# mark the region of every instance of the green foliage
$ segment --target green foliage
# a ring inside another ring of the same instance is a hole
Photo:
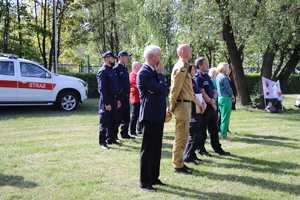
[[[91,98],[95,98],[99,97],[96,75],[95,73],[66,73],[60,72],[60,74],[62,74],[77,77],[82,79],[87,82],[89,86],[88,97]],[[283,94],[300,94],[300,84],[299,86],[300,79],[300,75],[291,75],[288,81],[287,87],[282,89]],[[257,93],[257,86],[259,82],[259,74],[246,74],[246,77],[249,89],[251,95],[260,95],[258,94]],[[166,84],[170,87],[171,79],[171,73],[165,73],[164,75],[166,80]]]
[[[228,0],[218,1],[204,0],[200,1],[188,0],[164,0],[160,1],[152,0],[145,1],[141,0],[82,0],[78,1],[70,0],[57,1],[58,48],[59,64],[75,64],[86,63],[85,54],[90,56],[90,65],[98,66],[102,63],[101,54],[106,51],[110,50],[116,53],[121,50],[125,50],[133,54],[129,64],[134,61],[144,62],[143,51],[146,45],[153,44],[162,47],[163,64],[172,66],[177,60],[176,47],[183,42],[192,45],[193,53],[192,63],[199,56],[207,56],[211,66],[216,66],[220,62],[230,62],[227,47],[222,36],[222,21],[228,16],[233,29],[234,39],[238,47],[245,68],[258,67],[262,68],[264,54],[268,46],[275,47],[274,51],[278,49],[273,64],[273,72],[280,61],[280,52],[284,52],[283,67],[288,61],[292,52],[299,43],[300,33],[299,19],[300,13],[299,2],[292,0],[263,1],[243,0]],[[33,1],[20,1],[19,14],[17,10],[16,1],[0,1],[1,12],[0,17],[0,49],[5,49],[9,52],[41,63],[47,67],[53,61],[52,28],[53,13],[52,2],[39,0]],[[20,15],[21,23],[17,22]]]
[[[259,80],[259,74],[245,74],[246,80],[247,78],[248,87],[250,94],[255,95],[253,94],[257,94],[257,88]]]
[[[300,80],[300,75],[291,75],[288,80],[287,86],[285,88],[281,88],[283,94],[300,94],[300,84],[299,86]],[[259,80],[260,75],[258,74],[246,74],[246,77],[250,93],[250,94],[255,95],[259,95],[261,94],[257,94],[257,86],[260,81],[261,83],[261,80]]]
[[[98,98],[99,96],[98,89],[98,85],[95,73],[59,73],[61,74],[75,77],[79,78],[83,80],[87,83],[88,83],[88,98]]]
[[[291,75],[288,80],[287,85],[285,88],[282,88],[282,92],[288,94],[300,94],[300,75]]]

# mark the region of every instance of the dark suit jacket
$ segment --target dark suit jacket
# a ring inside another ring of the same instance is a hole
[[[152,121],[164,121],[165,117],[166,109],[166,101],[165,97],[168,95],[169,89],[165,83],[165,79],[163,74],[158,74],[154,71],[152,69],[148,64],[144,64],[138,73],[137,78],[137,84],[140,94],[140,110],[139,121],[147,120]],[[150,93],[150,91],[154,93]]]

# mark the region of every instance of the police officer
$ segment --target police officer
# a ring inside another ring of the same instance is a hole
[[[183,155],[187,142],[189,133],[189,127],[191,115],[191,103],[195,98],[192,86],[192,78],[188,70],[189,65],[188,61],[192,58],[192,51],[189,45],[185,44],[178,45],[177,52],[179,59],[172,70],[171,79],[171,87],[169,96],[170,106],[170,111],[172,111],[176,117],[175,136],[173,148],[173,153],[172,158],[174,170],[177,173],[187,174],[191,174],[188,169],[184,164]]]
[[[119,100],[118,89],[118,79],[115,71],[113,67],[115,63],[115,59],[118,58],[110,51],[106,51],[102,56],[104,61],[104,65],[100,69],[97,74],[98,88],[98,92],[100,93],[99,106],[100,119],[99,134],[99,145],[104,149],[109,149],[106,143],[112,143],[119,144],[114,137],[114,129],[117,119],[117,110],[121,105]]]
[[[120,97],[120,101],[122,106],[117,110],[117,122],[115,128],[115,137],[116,141],[118,139],[117,135],[119,126],[120,126],[120,133],[122,138],[125,139],[132,139],[136,138],[134,137],[129,136],[128,132],[130,119],[130,108],[129,99],[130,89],[129,74],[127,69],[125,65],[129,60],[129,56],[133,55],[131,54],[130,54],[125,51],[120,51],[118,55],[119,60],[116,66],[112,67],[116,72],[118,79],[118,88]]]
[[[205,111],[202,116],[202,118],[200,121],[200,136],[198,145],[199,149],[199,154],[206,157],[212,157],[212,155],[206,151],[205,143],[207,136],[207,128],[210,132],[211,145],[215,152],[221,155],[230,155],[230,153],[223,150],[219,141],[218,131],[217,124],[217,116],[215,110],[217,110],[215,103],[216,99],[214,99],[214,87],[210,77],[207,73],[209,67],[207,58],[203,57],[200,57],[195,60],[195,65],[198,70],[196,75],[194,79],[202,94],[203,98],[207,104],[207,107]]]

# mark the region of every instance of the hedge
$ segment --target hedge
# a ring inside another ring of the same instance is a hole
[[[82,79],[86,82],[87,82],[89,86],[88,97],[91,98],[98,98],[99,94],[97,90],[97,83],[96,74],[92,73],[60,73],[62,74],[77,77]],[[300,75],[291,75],[288,80],[287,87],[283,88],[282,89],[283,94],[300,94]],[[245,75],[248,83],[248,87],[251,95],[257,94],[257,86],[259,79],[260,74],[256,74],[252,73],[253,74],[247,74]],[[170,85],[170,73],[165,73],[166,81],[167,85],[171,86]]]

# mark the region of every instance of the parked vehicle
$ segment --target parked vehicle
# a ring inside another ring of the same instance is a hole
[[[76,109],[79,103],[87,98],[88,90],[88,84],[81,79],[69,76],[54,74],[39,64],[29,60],[21,59],[14,55],[2,53],[0,53],[0,106],[22,106],[45,105],[56,105],[59,109],[68,111]]]

